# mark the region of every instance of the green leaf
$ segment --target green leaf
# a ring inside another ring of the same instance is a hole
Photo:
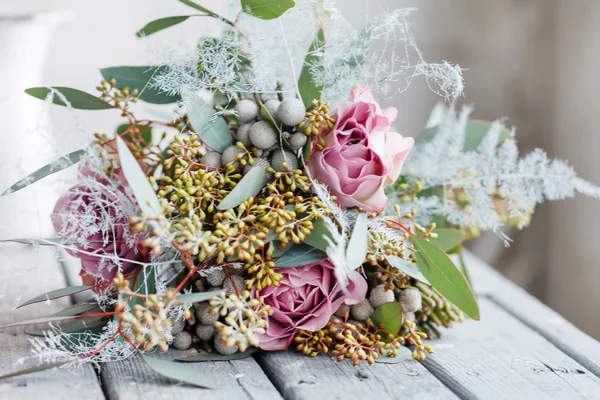
[[[301,244],[293,247],[277,260],[274,267],[281,268],[298,267],[317,262],[327,258],[327,255],[318,249],[312,247],[305,244]]]
[[[41,324],[43,323],[56,322],[68,320],[73,319],[78,317],[74,316],[67,316],[63,317],[53,316],[48,317],[44,317],[27,320],[13,323],[8,325],[0,326],[0,330],[7,328],[28,325]]]
[[[63,297],[82,292],[88,290],[92,288],[91,286],[73,286],[71,287],[63,288],[55,290],[49,292],[35,297],[21,304],[16,308],[20,308],[32,304],[40,302],[52,300],[58,298]]]
[[[214,389],[213,384],[214,380],[207,377],[183,364],[170,361],[162,360],[152,357],[144,355],[141,355],[142,359],[157,373],[171,379],[190,384],[194,386]]]
[[[3,375],[0,376],[0,380],[2,380],[20,376],[29,374],[43,371],[59,367],[68,363],[66,362],[59,362],[57,363],[47,364],[26,369],[14,372]]]
[[[228,361],[241,359],[246,358],[250,356],[259,349],[253,347],[243,352],[240,352],[229,355],[226,355],[215,353],[200,354],[187,356],[182,356],[175,358],[176,361],[185,362],[196,362],[219,361]]]
[[[408,360],[412,360],[412,351],[408,348],[404,346],[399,347],[401,348],[396,349],[396,356],[394,357],[383,356],[381,355],[374,359],[376,363],[391,364],[395,364],[403,362]]]
[[[98,110],[113,109],[114,107],[110,104],[88,93],[76,89],[65,87],[51,87],[64,96],[72,108],[84,110]],[[45,87],[35,87],[24,90],[26,93],[39,99],[45,100],[52,89]],[[66,106],[62,99],[55,93],[52,100],[54,104]]]
[[[218,14],[194,2],[190,0],[178,0],[182,3],[197,10],[205,13],[209,15],[218,19],[222,20],[228,24],[233,26],[234,24],[233,22],[229,20],[224,18]]]
[[[404,260],[396,256],[388,255],[384,255],[389,264],[410,277],[422,282],[428,285],[431,285],[419,269],[414,263]]]
[[[467,124],[464,147],[463,151],[471,151],[476,150],[488,133],[492,125],[492,122],[477,120],[469,120]],[[427,130],[415,140],[417,144],[426,143],[434,137],[440,126],[436,126]],[[510,137],[511,133],[508,129],[505,128],[500,135],[498,142],[499,144]]]
[[[54,323],[51,325],[59,327],[62,333],[81,333],[92,330],[93,328],[104,327],[107,323],[107,319],[104,317],[94,317],[90,318],[73,319],[60,323]],[[47,332],[53,332],[52,328],[48,325],[43,327],[34,327],[26,329],[24,333],[34,336],[43,336]]]
[[[133,192],[140,207],[145,216],[150,218],[158,216],[162,209],[156,195],[145,174],[135,158],[121,137],[117,135],[116,137],[118,153],[120,158],[121,165],[126,179]]]
[[[220,115],[216,114],[212,107],[197,95],[188,102],[188,116],[191,124],[195,131],[203,142],[209,147],[214,150],[222,153],[228,147],[232,146],[232,137],[230,133],[228,125]]]
[[[70,153],[39,169],[20,180],[4,191],[0,196],[0,197],[20,190],[46,177],[69,167],[79,162],[82,155],[86,153],[86,151],[82,149]]]
[[[324,52],[325,40],[323,28],[320,28],[306,55],[300,77],[299,76],[298,86],[304,105],[308,108],[314,99],[320,99],[323,88],[322,84],[317,86],[314,82],[312,71],[315,67],[313,65],[318,64],[321,71],[325,68],[319,61],[321,57],[320,54]]]
[[[207,292],[201,292],[193,293],[181,294],[176,297],[176,301],[182,303],[197,303],[206,301],[211,299],[223,293],[222,289],[217,291]]]
[[[165,66],[154,67],[148,66],[120,66],[101,69],[100,71],[104,79],[109,82],[112,78],[116,80],[117,88],[121,89],[125,87],[132,89],[138,89],[138,98],[143,101],[155,104],[167,104],[174,103],[182,99],[178,94],[172,95],[154,86],[152,81],[153,77],[161,75],[166,73],[168,68]]]
[[[292,0],[241,0],[242,7],[243,11],[249,14],[262,19],[267,20],[273,19],[279,17],[288,10],[295,6],[295,2]]]
[[[443,251],[448,252],[454,249],[460,245],[465,239],[464,234],[458,230],[446,228],[441,228],[433,231],[439,236],[436,238],[431,238],[430,242],[441,248]]]
[[[258,101],[259,105],[267,120],[281,136],[281,131],[280,127],[277,123],[274,118],[266,107],[262,101]]]
[[[382,305],[376,308],[371,317],[372,322],[377,326],[383,325],[383,330],[393,335],[397,335],[400,330],[403,321],[402,314],[402,306],[397,302],[390,302]]]
[[[415,253],[417,265],[423,274],[436,289],[446,298],[455,305],[462,310],[471,318],[475,320],[479,320],[479,308],[475,297],[464,275],[459,271],[451,260],[444,251],[437,246],[424,239],[413,236],[412,241],[416,249]]]
[[[331,234],[326,226],[322,218],[317,218],[312,221],[313,226],[313,230],[309,236],[305,238],[304,243],[309,245],[322,251],[326,251],[326,250],[329,245],[324,237],[327,237],[331,239]]]
[[[141,38],[144,37],[149,36],[155,33],[181,23],[182,23],[192,16],[171,16],[154,20],[148,23],[136,33],[136,36]]]
[[[132,284],[133,288],[133,292],[143,296],[156,293],[156,273],[155,268],[151,265],[144,265],[137,276],[137,277],[130,280]],[[144,302],[136,297],[132,296],[131,300],[130,300],[128,305],[133,309],[134,306],[138,304],[142,305]]]
[[[229,194],[219,203],[218,208],[220,210],[227,210],[236,207],[248,198],[256,196],[262,189],[267,181],[267,173],[265,168],[253,168],[246,174]]]
[[[92,310],[99,307],[97,302],[91,300],[87,300],[82,302],[77,303],[66,308],[51,315],[54,316],[71,316],[81,314]]]
[[[364,262],[368,252],[368,235],[367,221],[368,215],[365,213],[359,213],[356,220],[346,251],[346,256],[348,267],[353,270],[361,266]]]
[[[312,151],[313,144],[312,140],[309,139],[304,147],[302,153],[303,161],[306,165],[306,163],[309,159],[311,155]]]

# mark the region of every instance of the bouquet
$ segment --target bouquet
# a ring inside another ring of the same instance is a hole
[[[198,374],[177,361],[233,360],[260,351],[293,349],[313,358],[321,353],[354,363],[399,362],[411,357],[420,361],[433,352],[425,340],[440,336],[443,330],[467,318],[479,320],[479,308],[460,256],[463,242],[485,230],[495,231],[507,244],[510,239],[501,231],[503,226],[526,227],[538,202],[571,197],[578,192],[600,198],[600,189],[577,177],[565,162],[551,159],[539,149],[519,159],[514,133],[500,123],[470,120],[470,108],[456,109],[454,101],[461,94],[463,83],[460,66],[426,63],[410,33],[407,18],[412,10],[397,10],[354,31],[330,0],[243,1],[231,4],[232,20],[189,0],[179,0],[194,9],[194,15],[153,20],[137,33],[142,38],[190,19],[213,18],[222,29],[219,35],[199,38],[196,48],[183,54],[161,48],[155,65],[104,68],[97,96],[67,87],[28,88],[28,95],[74,110],[116,110],[123,120],[113,132],[96,134],[88,147],[69,154],[24,178],[6,191],[5,196],[73,164],[78,164],[78,180],[58,201],[51,217],[58,237],[46,239],[14,239],[18,242],[55,245],[81,260],[83,286],[58,289],[24,302],[22,306],[88,291],[94,297],[48,317],[12,325],[47,323],[33,342],[35,355],[49,367],[116,361],[139,355],[158,373],[199,386],[207,385]],[[436,107],[424,133],[415,140],[396,132],[397,109],[381,107],[376,96],[399,93],[419,74],[451,105]],[[135,104],[170,105],[173,114],[161,120],[138,118]],[[174,351],[175,361],[166,361],[152,353]]]

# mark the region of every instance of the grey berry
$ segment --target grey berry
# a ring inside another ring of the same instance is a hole
[[[248,147],[252,144],[251,143],[249,135],[250,129],[253,124],[249,123],[248,123],[241,125],[238,129],[235,135],[235,139],[240,142],[241,142],[245,145],[244,146]]]
[[[351,316],[360,321],[364,321],[368,318],[370,318],[374,311],[374,309],[368,299],[364,299],[364,300],[357,304],[351,307]]]
[[[215,328],[211,325],[196,325],[196,329],[195,331],[197,336],[202,340],[209,340],[213,337],[215,332]]]
[[[243,277],[236,275],[232,275],[230,280],[229,278],[224,281],[223,288],[225,291],[227,296],[228,296],[232,294],[236,294],[235,288],[234,287],[232,281],[233,280],[238,291],[241,293],[246,290],[246,285],[245,280]]]
[[[201,324],[206,325],[211,324],[219,319],[219,314],[217,313],[213,314],[209,314],[209,310],[210,306],[208,302],[203,302],[198,305],[196,309],[196,315],[197,319]]]
[[[393,290],[386,290],[385,285],[381,284],[373,288],[369,297],[372,306],[375,308],[387,303],[394,302],[395,298]]]
[[[225,274],[221,268],[215,268],[207,273],[206,275],[206,279],[210,286],[214,287],[218,287],[222,285],[225,278]]]
[[[421,295],[419,290],[415,288],[407,288],[402,291],[400,298],[400,303],[402,307],[403,312],[415,312],[421,309],[422,305],[422,300]]]
[[[172,335],[176,335],[183,331],[183,330],[185,326],[185,319],[182,317],[180,317],[176,319],[172,319],[171,332]]]
[[[303,147],[307,143],[308,139],[308,138],[305,134],[301,132],[298,132],[293,134],[289,136],[288,142],[290,146],[293,150],[297,150]]]
[[[344,318],[344,315],[347,311],[349,314],[350,310],[350,306],[346,305],[347,304],[342,304],[335,313],[334,315],[340,318]]]
[[[266,121],[258,121],[250,127],[250,132],[249,134],[252,145],[260,149],[267,149],[275,145],[278,141],[278,133],[273,127],[270,122]]]
[[[271,158],[271,165],[275,171],[280,172],[285,172],[289,170],[296,170],[298,167],[298,160],[296,157],[296,155],[291,152],[284,150],[279,149],[273,152]],[[287,163],[287,168],[283,167],[283,163]]]
[[[190,333],[186,331],[182,331],[174,337],[173,344],[174,347],[179,350],[186,350],[190,348],[192,343],[192,337]]]
[[[402,314],[403,320],[407,320],[413,322],[415,322],[415,319],[416,317],[414,312],[403,312]]]
[[[277,100],[269,100],[264,103],[264,106],[272,117],[276,120],[276,113],[280,104],[281,103]],[[260,114],[260,118],[264,120],[268,119],[263,109],[261,107]]]
[[[231,162],[233,162],[233,164],[236,169],[239,168],[239,162],[237,159],[237,155],[244,152],[244,150],[234,145],[225,149],[222,155],[221,162],[221,166],[225,167]]]
[[[238,352],[238,346],[234,345],[230,346],[227,346],[223,343],[221,341],[220,335],[216,335],[215,338],[214,343],[214,347],[217,352],[221,354],[228,355],[234,354],[234,353]]]
[[[284,124],[284,125],[293,126],[300,124],[305,118],[306,110],[304,105],[302,101],[298,99],[292,98],[287,98],[281,102],[277,110],[276,115],[277,120]]]
[[[215,151],[209,151],[205,154],[204,154],[200,160],[200,164],[207,166],[214,167],[220,167],[221,165],[221,158],[222,158],[221,154]]]
[[[258,105],[250,100],[242,100],[237,103],[235,107],[235,111],[241,121],[245,123],[253,120],[257,117],[258,113]]]

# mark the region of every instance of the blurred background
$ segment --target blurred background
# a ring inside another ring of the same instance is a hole
[[[407,6],[419,8],[411,20],[415,37],[427,61],[446,60],[465,68],[466,90],[461,102],[474,105],[476,118],[492,120],[505,117],[508,127],[515,127],[523,153],[542,146],[553,157],[568,159],[583,178],[600,183],[600,90],[597,77],[600,58],[600,1],[578,0],[576,8],[567,0],[342,0],[337,3],[353,24],[364,24],[366,15],[383,15],[388,10]],[[139,65],[152,62],[152,48],[157,42],[194,43],[207,19],[192,20],[142,41],[133,33],[151,20],[166,16],[190,14],[190,9],[174,0],[106,0],[100,1],[54,0],[0,0],[0,139],[0,192],[25,175],[55,158],[81,147],[90,138],[73,135],[80,127],[91,133],[113,130],[118,121],[105,112],[79,112],[77,121],[65,108],[55,107],[47,109],[22,93],[25,87],[48,85],[74,87],[91,92],[101,79],[97,68],[118,65]],[[591,335],[600,338],[600,265],[596,254],[600,229],[600,202],[579,197],[575,199],[539,207],[529,228],[522,232],[507,232],[515,241],[507,250],[495,235],[483,237],[470,245],[477,254]],[[52,179],[34,188],[28,188],[0,201],[0,238],[30,235],[52,235],[48,216],[65,183],[63,179]],[[425,123],[430,110],[439,99],[429,91],[423,82],[417,82],[404,94],[386,101],[399,109],[398,129],[406,136],[418,135]],[[0,247],[0,276],[15,274],[8,246]],[[203,4],[218,12],[224,10],[226,1],[202,0]],[[11,286],[6,279],[0,286],[0,302]],[[49,290],[56,288],[55,281],[42,277]],[[33,268],[44,268],[42,259]]]

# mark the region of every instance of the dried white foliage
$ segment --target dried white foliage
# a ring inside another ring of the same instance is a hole
[[[448,111],[432,140],[415,146],[405,166],[408,176],[423,180],[425,188],[441,188],[443,196],[422,198],[415,204],[407,205],[417,209],[419,218],[431,218],[435,215],[444,215],[452,224],[479,228],[498,232],[503,224],[497,210],[496,203],[501,202],[506,208],[509,217],[525,221],[537,205],[546,200],[558,200],[572,197],[578,192],[600,199],[600,188],[581,179],[565,161],[549,158],[543,150],[536,149],[520,159],[516,140],[510,137],[499,143],[500,135],[504,127],[501,121],[496,121],[475,151],[464,151],[466,128],[471,109],[465,107],[458,115],[454,109]],[[464,207],[458,205],[451,194],[457,191],[464,191],[469,204]]]

